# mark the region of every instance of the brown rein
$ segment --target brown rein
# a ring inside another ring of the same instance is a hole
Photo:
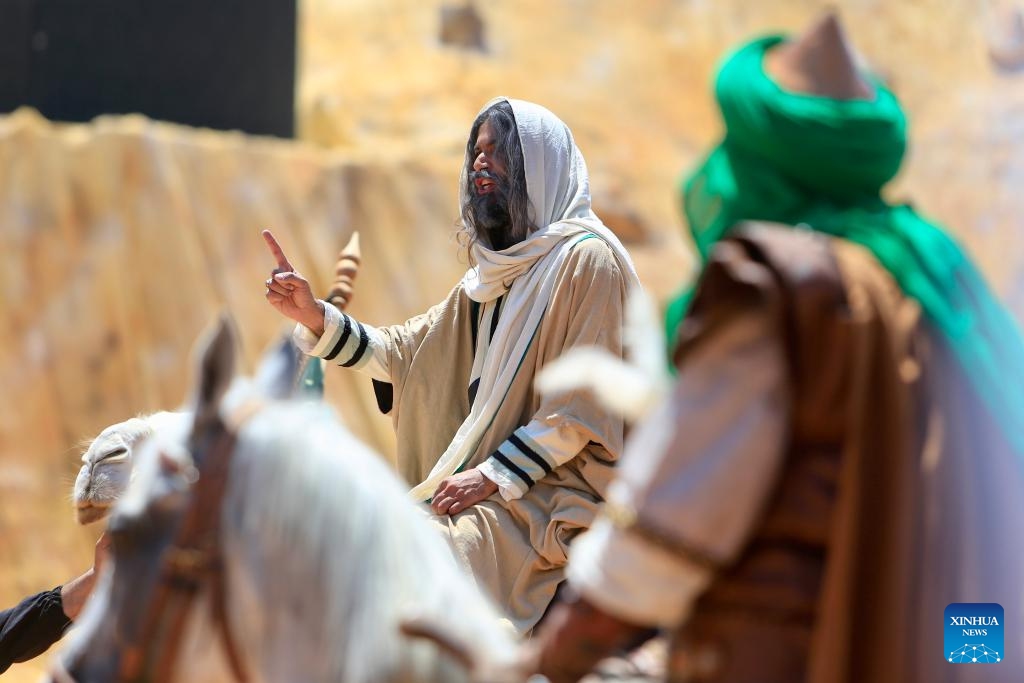
[[[233,415],[227,424],[219,417],[194,426],[190,450],[202,475],[193,488],[193,496],[175,539],[162,558],[161,577],[146,611],[142,629],[124,649],[118,677],[118,683],[170,683],[173,679],[173,670],[190,607],[204,582],[210,585],[212,616],[221,638],[234,678],[241,683],[249,680],[227,621],[223,563],[220,533],[220,507],[225,491],[238,428],[259,406],[254,403],[244,406]],[[334,279],[327,298],[342,311],[353,297],[353,283],[362,260],[358,232],[354,232],[338,256]],[[155,661],[155,669],[148,671],[146,665]],[[295,376],[297,381],[304,373],[301,367]],[[311,362],[307,356],[302,363]]]
[[[191,605],[203,586],[209,585],[213,621],[220,635],[234,678],[241,683],[249,680],[227,620],[221,528],[221,509],[236,439],[236,430],[229,427],[219,417],[194,427],[190,450],[200,471],[200,477],[193,487],[191,500],[173,542],[161,559],[160,578],[146,610],[142,627],[123,649],[118,678],[119,683],[135,683],[143,680],[153,683],[170,683],[174,678],[174,668]]]

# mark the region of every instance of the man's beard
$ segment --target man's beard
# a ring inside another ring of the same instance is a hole
[[[494,181],[493,189],[485,194],[479,194],[474,190],[472,195],[469,199],[474,219],[473,227],[478,237],[484,239],[493,250],[502,250],[513,244],[511,215],[509,209],[509,203],[504,184],[492,174],[484,176]]]

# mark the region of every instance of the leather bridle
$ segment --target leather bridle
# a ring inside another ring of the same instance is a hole
[[[221,540],[221,507],[226,490],[238,426],[243,420],[232,420],[234,427],[229,427],[219,416],[205,420],[196,420],[188,446],[201,475],[192,487],[192,495],[172,542],[164,551],[160,562],[158,582],[145,607],[141,628],[134,634],[127,634],[120,647],[121,654],[116,683],[169,683],[174,680],[174,670],[190,610],[197,596],[205,586],[209,589],[212,618],[234,677],[240,683],[246,683],[249,679],[227,620],[223,551]],[[61,683],[75,683],[74,678],[58,663],[52,675]],[[240,411],[250,415],[253,411]]]
[[[123,648],[118,677],[119,683],[170,683],[174,678],[174,668],[191,605],[204,585],[209,588],[213,622],[220,636],[232,672],[238,683],[245,683],[248,678],[227,620],[223,557],[221,538],[221,510],[236,442],[236,429],[229,428],[219,416],[201,424],[197,421],[190,439],[190,450],[200,473],[173,543],[164,552],[161,562],[160,577],[153,593],[140,630]]]

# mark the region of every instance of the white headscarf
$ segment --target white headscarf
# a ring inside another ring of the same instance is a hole
[[[462,282],[467,295],[476,302],[485,303],[507,294],[497,326],[481,372],[479,389],[470,413],[426,480],[413,488],[410,495],[420,501],[430,498],[442,480],[454,473],[472,457],[485,433],[501,406],[549,304],[556,275],[572,247],[589,234],[600,238],[612,249],[630,288],[639,287],[639,281],[630,257],[618,239],[598,218],[591,207],[587,167],[568,127],[550,111],[536,104],[501,97],[487,102],[480,114],[499,102],[507,101],[512,107],[523,152],[527,191],[535,227],[526,239],[503,250],[492,250],[477,241],[471,249],[476,265],[467,272]],[[465,163],[460,200],[464,205],[467,188]]]
[[[558,244],[574,235],[589,232],[599,237],[611,247],[624,271],[635,281],[631,284],[639,284],[631,258],[617,238],[600,220],[592,210],[587,166],[567,125],[545,107],[525,101],[499,97],[490,101],[481,109],[480,114],[499,102],[508,102],[512,108],[523,153],[527,190],[534,227],[527,239],[500,251],[491,250],[478,241],[473,245],[472,254],[476,265],[466,273],[463,283],[468,294],[472,299],[481,303],[495,299],[507,290],[502,283],[510,282]],[[460,197],[461,205],[466,203],[468,163],[463,169]]]

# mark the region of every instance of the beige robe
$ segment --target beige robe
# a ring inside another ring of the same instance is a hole
[[[485,461],[516,428],[538,418],[554,426],[562,425],[580,432],[589,443],[576,457],[549,473],[520,498],[506,502],[499,494],[453,517],[435,517],[435,521],[449,539],[459,561],[495,601],[518,631],[526,634],[542,616],[564,574],[569,542],[590,525],[613,473],[613,467],[622,448],[624,423],[597,406],[588,393],[580,392],[541,399],[532,385],[538,371],[568,348],[580,345],[599,346],[621,356],[626,280],[610,248],[600,239],[589,239],[574,248],[557,274],[550,305],[500,410],[466,467],[474,467]],[[470,411],[468,391],[473,354],[471,302],[459,284],[441,304],[399,326],[380,328],[388,356],[386,364],[393,389],[392,415],[397,435],[399,473],[410,483],[424,480]]]
[[[441,304],[402,325],[379,329],[367,326],[327,305],[323,335],[316,337],[300,325],[295,337],[303,351],[361,371],[391,386],[390,407],[397,434],[399,471],[412,487],[411,498],[426,501],[448,475],[473,467],[498,485],[499,493],[455,516],[434,519],[451,543],[458,560],[503,609],[518,632],[528,633],[542,616],[562,578],[568,544],[594,517],[622,447],[624,423],[598,407],[586,392],[577,391],[541,400],[532,387],[536,373],[568,348],[581,345],[602,347],[621,358],[623,313],[628,288],[640,286],[628,252],[592,210],[586,164],[567,126],[550,111],[534,103],[497,97],[481,111],[504,102],[512,109],[521,146],[532,230],[525,240],[497,252],[478,240],[469,248],[475,264]],[[497,311],[501,298],[503,310],[486,345],[474,344],[474,329],[489,335],[474,311]],[[476,161],[467,155],[459,200],[467,202],[467,175]],[[470,404],[470,386],[477,395]]]

